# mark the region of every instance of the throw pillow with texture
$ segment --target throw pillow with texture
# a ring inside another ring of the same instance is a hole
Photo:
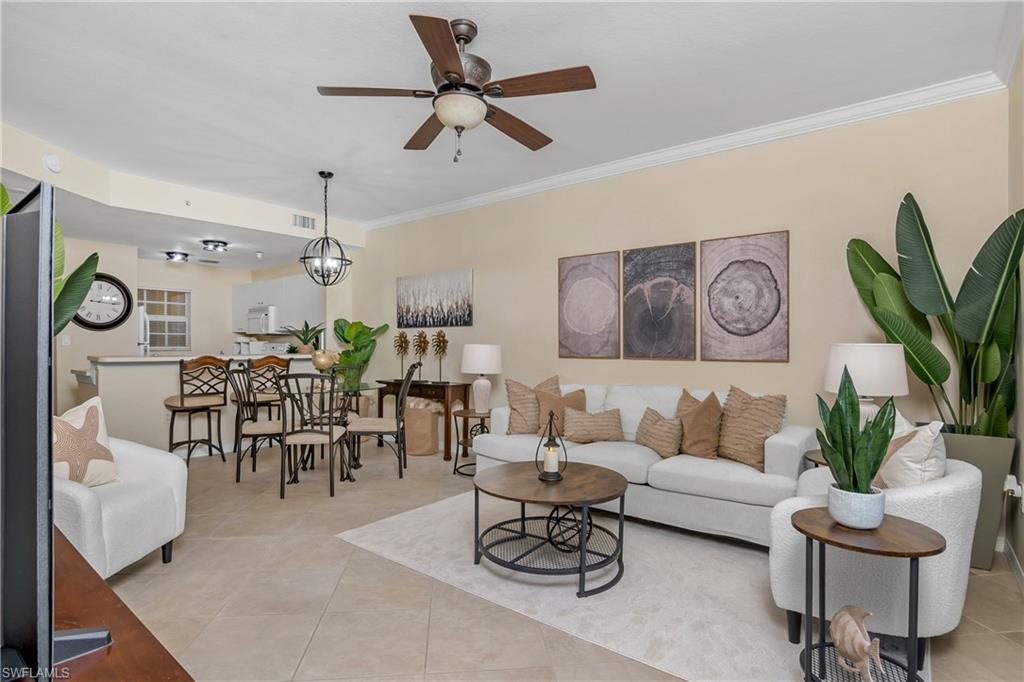
[[[659,412],[648,407],[645,411],[637,430],[636,443],[643,445],[653,450],[664,459],[679,454],[682,436],[682,425],[678,419],[669,419],[662,416]]]
[[[53,419],[53,473],[55,477],[71,480],[91,487],[117,481],[117,470],[111,451],[100,398],[95,397]]]
[[[681,453],[706,458],[714,458],[718,456],[722,407],[715,393],[711,393],[702,402],[685,390],[677,405],[677,415],[682,427]]]
[[[620,411],[616,409],[595,413],[590,413],[571,407],[565,407],[564,416],[565,431],[562,435],[565,440],[580,443],[587,443],[603,441],[624,441]]]
[[[543,381],[533,388],[512,380],[505,380],[508,403],[510,410],[507,434],[536,434],[539,428],[539,405],[535,391],[543,391],[557,395],[561,394],[558,377],[554,376]]]
[[[893,438],[880,468],[873,482],[877,488],[892,488],[918,485],[944,476],[946,457],[945,443],[941,431],[943,422],[935,421]]]
[[[554,412],[554,424],[559,435],[564,433],[564,409],[569,408],[585,411],[586,405],[585,392],[581,389],[564,395],[559,395],[540,390],[536,391],[539,411],[539,426],[536,434],[543,435],[547,429],[549,413]]]
[[[786,395],[753,396],[732,385],[723,409],[719,450],[719,456],[741,462],[764,472],[764,441],[781,429],[786,407]]]

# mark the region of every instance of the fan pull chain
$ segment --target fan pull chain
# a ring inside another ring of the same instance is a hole
[[[461,138],[463,131],[463,127],[456,127],[455,129],[457,137],[456,144],[456,152],[453,158],[453,163],[458,163],[459,159],[462,155],[461,144]]]

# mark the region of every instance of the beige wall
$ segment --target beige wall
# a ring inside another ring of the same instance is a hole
[[[732,383],[753,390],[787,393],[793,422],[815,424],[814,394],[821,390],[824,361],[830,341],[879,341],[880,335],[862,308],[845,268],[845,243],[852,237],[865,237],[895,263],[893,227],[897,208],[905,191],[913,191],[924,208],[950,285],[956,289],[983,235],[1005,217],[1007,202],[1007,95],[1004,91],[542,193],[502,203],[369,232],[355,274],[353,315],[368,322],[395,324],[395,276],[470,267],[474,269],[474,327],[447,330],[452,341],[445,378],[465,378],[457,372],[463,342],[496,342],[503,345],[505,376],[533,382],[556,373],[566,382],[665,384],[726,388]],[[558,359],[556,270],[558,257],[783,229],[791,230],[791,360],[789,364]],[[395,376],[399,364],[390,351],[390,333],[377,355],[369,377]],[[900,401],[910,418],[928,417],[932,408],[918,385],[912,398]],[[437,362],[429,361],[423,377],[436,378]],[[504,402],[504,390],[495,390],[493,401]],[[542,153],[557,153],[557,144]]]
[[[115,275],[130,288],[134,297],[140,287],[179,289],[191,291],[192,353],[232,353],[234,335],[230,330],[232,285],[252,281],[252,274],[246,270],[138,259],[135,246],[86,241],[67,238],[66,243],[68,269],[74,268],[92,251],[99,253],[99,271]],[[73,369],[89,369],[88,355],[131,355],[136,352],[137,324],[134,311],[132,317],[117,329],[103,332],[90,331],[70,323],[56,340],[55,353],[55,381],[57,413],[61,413],[78,403],[76,379],[69,373]],[[68,338],[70,345],[63,345],[64,336]]]

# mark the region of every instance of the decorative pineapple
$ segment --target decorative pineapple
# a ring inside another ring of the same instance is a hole
[[[404,378],[404,361],[410,350],[410,340],[408,335],[405,331],[401,331],[393,338],[393,347],[400,360],[401,366],[400,376]]]
[[[429,341],[426,331],[420,330],[414,334],[412,342],[413,353],[417,358],[418,362],[422,362],[422,358],[429,352]],[[418,376],[421,380],[422,369],[422,365],[419,370]]]
[[[438,359],[439,365],[439,378],[438,383],[444,383],[442,369],[443,360],[447,354],[449,342],[444,331],[439,329],[434,333],[431,344],[434,356]]]

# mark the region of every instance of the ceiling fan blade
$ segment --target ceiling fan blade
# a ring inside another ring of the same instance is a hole
[[[488,95],[498,97],[515,97],[559,93],[586,90],[596,88],[596,81],[589,65],[526,75],[489,82],[484,87],[484,92]]]
[[[436,114],[432,114],[419,128],[404,146],[405,150],[426,150],[442,130],[444,126]]]
[[[497,107],[489,105],[486,119],[488,123],[513,139],[534,151],[538,150],[551,143],[552,139],[516,117]]]
[[[424,98],[433,97],[435,92],[427,90],[401,89],[395,88],[351,87],[318,86],[317,89],[320,95],[325,96],[357,96],[380,97],[405,97]]]
[[[419,15],[410,15],[410,19],[422,42],[439,73],[450,80],[454,77],[458,83],[464,81],[465,77],[459,52],[451,27],[448,21],[444,19]]]

